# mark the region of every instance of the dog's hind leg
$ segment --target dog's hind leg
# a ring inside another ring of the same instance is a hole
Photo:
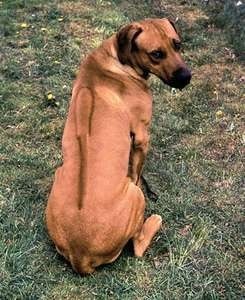
[[[133,238],[133,243],[135,256],[140,257],[141,257],[145,254],[144,253],[150,244],[151,241],[155,235],[159,230],[160,229],[162,224],[162,220],[161,216],[157,215],[151,215],[150,217],[146,219],[142,226],[140,232],[139,230]]]
[[[131,190],[130,199],[134,202],[137,208],[137,213],[134,219],[134,232],[132,238],[134,249],[135,256],[142,257],[147,249],[156,233],[158,232],[162,224],[162,220],[161,216],[157,215],[153,215],[148,218],[144,221],[145,201],[143,193],[141,189],[137,186],[132,183],[130,186]]]

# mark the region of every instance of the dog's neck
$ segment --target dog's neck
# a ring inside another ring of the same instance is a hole
[[[102,46],[107,55],[112,59],[113,59],[113,64],[108,64],[107,68],[108,68],[112,71],[116,71],[116,73],[123,73],[128,75],[139,81],[141,81],[144,85],[148,85],[146,81],[149,77],[149,73],[144,70],[138,67],[134,67],[134,68],[128,64],[122,64],[119,59],[118,54],[118,49],[117,42],[115,36],[113,36],[107,40],[103,42]]]

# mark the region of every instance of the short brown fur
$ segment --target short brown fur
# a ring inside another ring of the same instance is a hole
[[[81,65],[79,73],[74,85],[69,110],[62,141],[63,165],[57,169],[46,209],[46,221],[49,234],[56,246],[59,253],[69,260],[74,270],[82,274],[92,273],[98,265],[112,262],[118,257],[126,243],[132,238],[136,256],[142,256],[149,245],[153,237],[160,228],[162,221],[160,216],[153,215],[144,221],[145,199],[139,185],[139,181],[148,147],[149,141],[149,135],[148,131],[152,113],[152,99],[146,81],[150,73],[155,74],[167,83],[173,72],[178,68],[185,65],[179,53],[173,50],[171,39],[179,39],[175,30],[167,19],[150,19],[141,22],[133,23],[122,28],[119,33],[104,41],[100,47],[92,52]],[[158,65],[152,64],[148,56],[149,52],[161,46],[168,53],[168,57]]]

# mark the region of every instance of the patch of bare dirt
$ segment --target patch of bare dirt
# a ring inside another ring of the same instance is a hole
[[[85,23],[81,23],[81,21],[71,21],[65,28],[67,32],[75,37],[77,37],[81,38],[81,40],[94,35],[94,31],[89,25]]]
[[[231,136],[227,136],[223,135],[225,136],[215,136],[215,137],[208,140],[204,146],[203,153],[203,154],[207,159],[216,160],[214,161],[223,160],[232,160],[237,153],[240,147],[237,140],[233,137]]]
[[[64,16],[66,14],[70,14],[74,16],[75,15],[80,14],[85,11],[90,9],[90,6],[84,1],[75,2],[73,1],[65,1],[59,4],[58,3],[58,8],[62,11],[64,12]]]
[[[221,181],[217,181],[213,183],[214,187],[221,189],[226,189],[231,188],[232,184],[233,186],[233,181],[230,177],[229,179],[226,179]]]
[[[162,0],[154,0],[153,3],[154,10],[157,12],[157,15],[165,14],[168,13],[168,14],[173,20],[178,21],[178,19],[183,19],[190,27],[196,22],[200,19],[209,19],[209,18],[203,11],[196,7],[197,8],[190,7],[187,5],[181,5],[181,2],[179,5],[175,3],[173,4],[170,3],[166,4],[166,1]]]

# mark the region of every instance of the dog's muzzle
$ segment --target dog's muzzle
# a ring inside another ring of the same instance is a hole
[[[180,68],[174,72],[172,77],[168,83],[170,86],[175,88],[182,89],[187,85],[190,83],[191,77],[191,73],[189,69],[185,68]]]

